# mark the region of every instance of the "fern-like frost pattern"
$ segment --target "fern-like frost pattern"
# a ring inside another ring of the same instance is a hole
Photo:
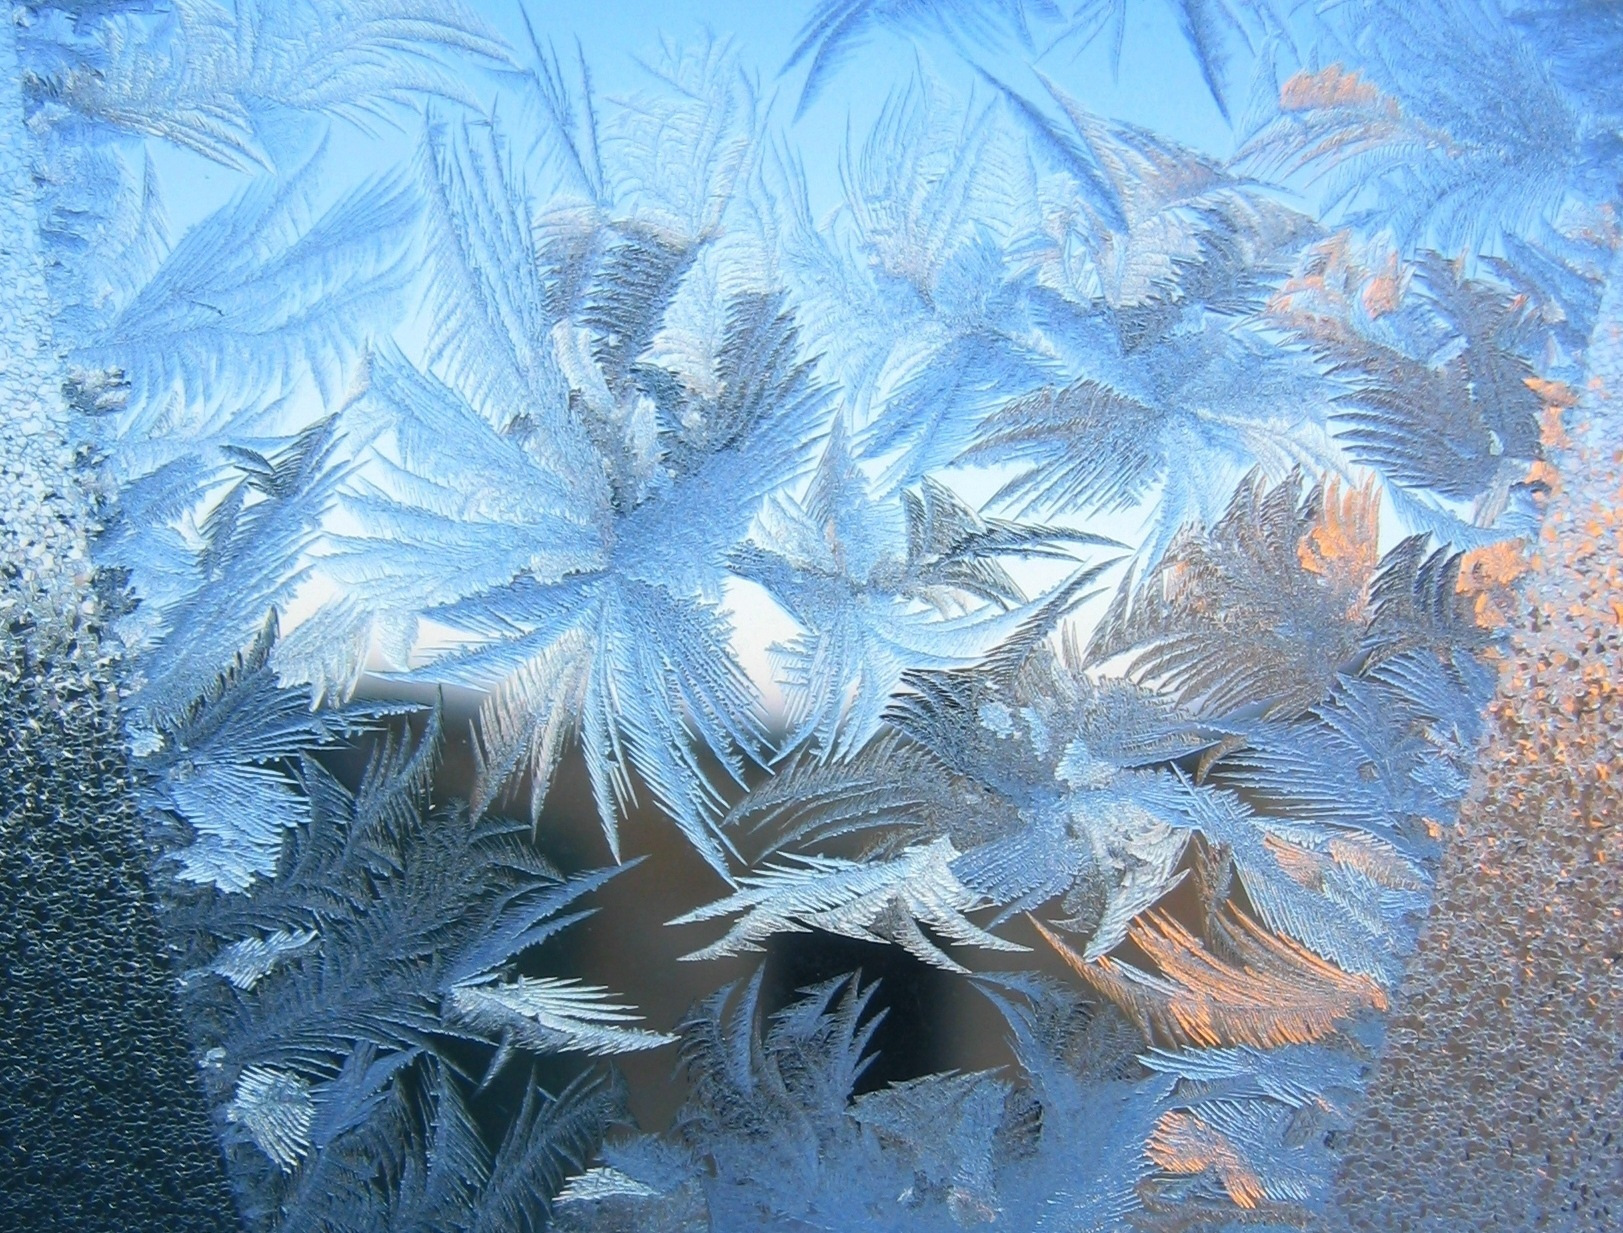
[[[443,0],[29,0],[12,6],[65,391],[106,500],[96,566],[123,585],[123,709],[190,1038],[246,1225],[264,1230],[1063,1230],[1335,1227],[1336,1142],[1358,1114],[1472,774],[1513,586],[1528,567],[1596,340],[1616,331],[1621,25],[1605,7],[1562,0],[1354,0],[1310,10],[1269,0],[807,0],[770,52],[708,34],[645,43],[631,88],[534,4],[497,14]],[[1001,1065],[873,1079],[889,989],[855,970],[787,991],[773,982],[796,947],[862,948],[949,982],[987,1018]],[[687,899],[636,930],[677,929],[695,999],[676,1019],[601,974],[600,907],[657,886]],[[1196,123],[1171,136],[1105,86],[1145,73],[1145,30]],[[648,1097],[603,1058],[656,1050],[675,1067],[670,1123],[631,1114]],[[179,168],[207,166],[229,189],[198,207]]]

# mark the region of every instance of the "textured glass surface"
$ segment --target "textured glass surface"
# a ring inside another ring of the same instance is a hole
[[[4,637],[8,1017],[0,1124],[6,1227],[300,1230],[766,1230],[1613,1229],[1623,1225],[1619,704],[1623,510],[1623,9],[1602,0],[596,0],[25,0],[0,30]]]

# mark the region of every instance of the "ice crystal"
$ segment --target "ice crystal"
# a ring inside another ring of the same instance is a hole
[[[96,564],[124,586],[122,712],[184,1011],[245,1220],[260,1229],[1210,1229],[1334,1220],[1334,1171],[1430,904],[1483,734],[1531,730],[1504,706],[1485,719],[1533,537],[1563,478],[1579,396],[1609,399],[1617,328],[1619,22],[1602,6],[1559,0],[1350,0],[1310,12],[1270,1],[818,0],[773,59],[718,37],[661,41],[629,90],[599,91],[605,69],[521,4],[489,26],[449,0],[27,1],[12,23],[63,393],[106,498]],[[771,982],[798,944],[883,954],[961,986],[1003,1021],[1001,1066],[871,1078],[888,985],[826,970],[793,995]],[[1141,74],[1138,22],[1178,32],[1159,63],[1220,136],[1152,132],[1080,65]],[[669,1128],[638,1128],[624,1083],[586,1059],[673,1046],[681,1065]],[[670,991],[597,971],[678,926],[693,1008],[643,1015]],[[1562,756],[1606,762],[1577,734]]]

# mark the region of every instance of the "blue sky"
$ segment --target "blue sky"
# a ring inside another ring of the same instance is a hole
[[[802,117],[790,123],[804,75],[804,65],[780,74],[814,5],[798,0],[529,0],[530,19],[539,38],[563,45],[578,38],[600,91],[611,96],[640,85],[636,58],[664,35],[682,41],[708,33],[733,39],[743,64],[759,76],[765,97],[777,96],[774,109],[790,143],[805,161],[814,197],[831,201],[837,192],[836,165],[847,128],[861,136],[891,90],[909,79],[917,59],[957,90],[969,90],[974,77],[954,48],[938,34],[882,31],[869,38]],[[1038,67],[1097,113],[1136,124],[1208,152],[1226,155],[1232,144],[1231,134],[1203,84],[1169,6],[1135,4],[1130,9],[1119,74],[1113,74],[1105,38],[1084,49],[1062,44],[1039,57]],[[995,49],[976,48],[986,67],[1020,87],[1031,87],[1030,54],[1014,46],[1000,56]],[[518,2],[490,6],[489,15],[518,47],[526,42]]]
[[[743,67],[759,80],[763,99],[771,100],[772,130],[804,161],[813,205],[821,212],[839,200],[838,159],[848,130],[860,140],[892,89],[907,81],[919,63],[958,94],[975,88],[974,75],[954,48],[936,32],[879,31],[868,39],[799,120],[792,120],[805,66],[781,73],[813,5],[797,0],[529,0],[525,6],[538,39],[568,53],[578,39],[599,94],[612,98],[648,84],[638,58],[656,50],[662,36],[685,42],[711,35],[731,40]],[[1118,73],[1112,71],[1107,38],[1082,49],[1068,42],[1040,54],[1036,67],[1098,114],[1132,123],[1220,157],[1233,147],[1231,131],[1211,100],[1168,5],[1131,5]],[[244,181],[241,175],[183,150],[154,141],[149,144],[169,215],[177,234],[224,202]],[[413,148],[410,131],[361,133],[338,121],[329,138],[335,162],[357,173],[397,165]],[[1042,94],[1025,48],[975,48],[982,65],[1028,93]],[[520,0],[483,0],[472,7],[525,58],[529,53]],[[495,74],[481,74],[469,81],[475,96],[499,109],[502,86]]]

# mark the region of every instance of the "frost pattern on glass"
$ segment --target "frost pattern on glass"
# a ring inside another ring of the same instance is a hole
[[[1574,408],[1613,397],[1591,356],[1615,356],[1623,24],[1581,0],[1357,0],[1313,10],[1266,0],[821,1],[754,47],[713,36],[658,41],[625,91],[545,14],[421,0],[32,2],[15,6],[55,329],[106,502],[97,567],[125,580],[124,709],[183,1003],[244,1218],[259,1229],[1287,1228],[1341,1219],[1334,1181],[1471,781],[1503,663],[1551,493],[1616,481],[1573,444]],[[855,972],[771,1005],[764,973],[794,934],[899,948],[995,1008],[1010,1064],[865,1085],[886,992]],[[679,876],[694,894],[672,919],[706,994],[677,1022],[645,1018],[638,990],[593,978],[588,903],[614,880]],[[1165,35],[1155,60],[1213,132],[1181,140],[1104,109],[1145,67],[1146,31]],[[670,1047],[684,1087],[670,1127],[636,1126],[620,1074],[588,1059]],[[598,867],[557,827],[560,809],[594,814]]]

